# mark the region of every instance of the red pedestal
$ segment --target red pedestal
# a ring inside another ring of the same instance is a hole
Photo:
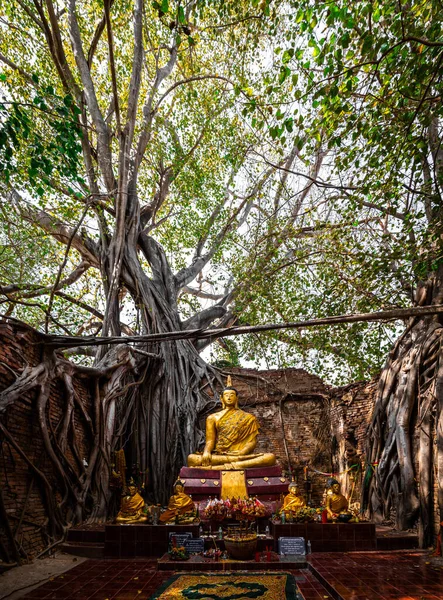
[[[286,494],[288,491],[289,479],[282,476],[282,468],[277,464],[276,466],[251,469],[245,469],[247,488],[249,496],[256,496],[262,501],[267,501],[278,500],[282,494]],[[222,470],[210,470],[195,468],[183,467],[180,471],[180,479],[185,482],[185,492],[192,495],[193,499],[197,501],[208,499],[210,497],[220,497],[221,489],[221,482]]]

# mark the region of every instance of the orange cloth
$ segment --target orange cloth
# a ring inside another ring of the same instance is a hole
[[[135,521],[141,518],[143,509],[145,504],[143,499],[137,491],[134,495],[127,495],[122,497],[120,510],[117,516],[116,520],[119,522],[131,521]]]
[[[214,450],[214,454],[226,454],[239,452],[250,442],[255,440],[259,430],[258,424],[255,416],[240,409],[230,411],[221,417],[216,424],[217,432],[217,442]]]
[[[341,494],[332,494],[329,498],[328,506],[332,512],[337,514],[348,509],[348,500]]]
[[[285,496],[282,508],[281,510],[285,512],[285,513],[294,512],[301,508],[305,506],[304,499],[299,496],[290,493]]]
[[[166,523],[174,520],[178,515],[182,515],[193,512],[195,510],[195,506],[193,501],[188,495],[183,492],[179,492],[170,497],[170,498],[167,510],[160,516],[160,522]]]

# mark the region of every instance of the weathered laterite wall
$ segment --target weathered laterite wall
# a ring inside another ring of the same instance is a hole
[[[46,510],[39,484],[25,460],[0,432],[0,488],[10,524],[18,544],[29,558],[36,555],[48,545],[45,535]],[[44,448],[35,408],[37,390],[35,389],[18,400],[1,415],[1,422],[11,434],[23,453],[43,472],[60,497],[59,483]],[[33,366],[40,363],[40,355],[39,336],[31,330],[18,324],[0,322],[0,391],[5,389],[15,381],[15,373],[20,373],[26,364]],[[49,419],[52,429],[52,435],[57,435],[57,427],[64,413],[65,405],[63,388],[57,384],[52,390],[48,404]],[[74,416],[75,420],[76,442],[80,457],[88,456],[89,439],[81,417],[76,410]],[[74,379],[76,392],[87,409],[90,405],[91,399],[87,383]],[[67,457],[73,469],[79,474],[81,468],[69,449]],[[4,532],[4,524],[0,524],[1,538],[12,559],[11,550]],[[0,556],[4,560],[8,557]]]
[[[331,473],[341,482],[343,492],[354,502],[359,501],[364,467],[366,431],[372,412],[377,382],[360,382],[339,388],[333,388],[323,383],[321,379],[301,369],[292,369],[269,371],[257,371],[237,369],[231,371],[233,384],[239,391],[241,407],[256,414],[263,432],[257,449],[274,452],[285,469],[294,475],[302,490],[305,486],[303,467],[309,465],[313,503],[317,505],[322,501],[326,481]]]

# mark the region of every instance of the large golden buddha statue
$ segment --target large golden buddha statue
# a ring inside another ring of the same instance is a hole
[[[188,467],[222,470],[237,470],[251,468],[273,466],[276,461],[275,454],[265,453],[258,454],[254,453],[259,427],[255,416],[239,409],[237,391],[231,385],[230,377],[229,375],[227,385],[221,396],[222,410],[208,416],[206,423],[206,441],[203,453],[196,453],[188,456]]]

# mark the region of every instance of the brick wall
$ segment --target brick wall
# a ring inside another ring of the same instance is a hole
[[[331,438],[332,444],[332,459],[333,471],[338,474],[336,478],[340,481],[343,493],[348,497],[352,494],[353,501],[359,501],[365,468],[366,437],[367,427],[371,418],[377,390],[378,381],[374,380],[370,382],[361,382],[331,390],[330,411]],[[433,513],[435,538],[440,531],[440,524],[438,500],[438,476],[435,462],[434,464]],[[410,428],[415,429],[412,446],[415,472],[418,473],[418,455],[420,431],[418,425],[418,413],[414,412]],[[433,431],[434,457],[436,455],[436,433],[434,420]],[[395,524],[395,504],[391,510],[391,521]],[[358,466],[349,470],[354,465]]]
[[[12,529],[18,542],[25,554],[31,557],[37,554],[47,546],[45,534],[46,511],[43,502],[38,480],[36,480],[26,462],[20,455],[0,433],[0,481],[5,506]],[[24,453],[45,475],[60,497],[61,491],[51,463],[44,448],[36,413],[36,389],[21,396],[1,417],[1,421]],[[0,390],[6,389],[15,379],[14,371],[19,374],[27,362],[31,366],[37,365],[40,361],[39,335],[23,325],[0,322]],[[55,432],[63,415],[65,406],[63,386],[57,383],[52,386],[48,407],[49,422]],[[77,442],[80,457],[88,456],[89,443],[81,416],[76,411],[74,416]],[[74,379],[76,392],[88,410],[90,404],[90,390],[84,380]],[[69,449],[66,455],[72,468],[79,474],[80,466]],[[10,550],[3,528],[0,532],[3,541]],[[21,519],[20,529],[16,530]]]
[[[309,464],[312,483],[312,502],[317,505],[322,501],[327,476],[321,473],[333,473],[342,485],[342,492],[354,501],[359,501],[363,474],[361,464],[364,459],[367,426],[371,417],[375,396],[377,381],[361,382],[337,388],[333,388],[323,383],[320,378],[301,369],[293,369],[266,371],[257,371],[242,369],[230,370],[234,387],[238,388],[241,407],[257,415],[261,428],[257,450],[275,452],[280,464],[287,470],[291,469],[300,485],[304,487],[303,466]]]

